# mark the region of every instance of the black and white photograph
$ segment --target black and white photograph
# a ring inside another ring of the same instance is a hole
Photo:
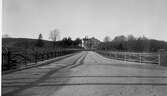
[[[1,0],[1,39],[1,96],[167,96],[167,0]]]

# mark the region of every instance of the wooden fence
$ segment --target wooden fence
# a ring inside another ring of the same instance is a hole
[[[28,52],[14,52],[10,51],[6,52],[7,51],[3,52],[2,53],[2,69],[3,71],[12,69],[16,69],[17,67],[26,66],[29,64],[33,63],[37,63],[37,62],[46,60],[58,57],[59,56],[60,56],[72,53],[79,51],[80,50],[56,50],[58,51],[53,51],[41,52],[35,51],[30,53]]]
[[[96,51],[96,52],[109,57],[110,58],[120,60],[129,61],[133,62],[146,63],[156,64],[160,64],[160,54],[158,53],[142,53],[128,52],[120,52],[106,51]]]

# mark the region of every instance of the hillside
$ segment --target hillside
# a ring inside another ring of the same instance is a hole
[[[75,48],[79,49],[83,47],[78,46],[79,44],[78,42],[77,44],[75,43],[79,41],[71,41],[67,39],[67,40],[65,39],[60,41],[56,41],[55,44],[52,42],[53,41],[43,40],[44,45],[41,47],[37,47],[37,43],[38,39],[21,38],[2,38],[2,45],[3,47],[7,47],[8,49],[13,51],[18,50],[16,51],[30,49],[35,49],[39,50],[37,49],[53,50],[56,48],[56,49],[59,48],[57,49],[64,48]],[[55,45],[55,48],[54,46]]]
[[[31,48],[29,49],[36,47],[35,44],[36,46],[37,40],[37,39],[22,38],[2,38],[2,46],[4,46],[8,48],[27,48],[25,49],[29,48],[27,49]],[[43,48],[53,47],[53,43],[51,41],[43,40],[44,44]],[[61,47],[58,45],[59,40],[58,42],[56,42],[57,47]]]

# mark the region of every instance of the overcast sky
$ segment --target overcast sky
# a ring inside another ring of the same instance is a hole
[[[95,37],[101,40],[106,36],[111,36],[109,37],[114,38],[114,36],[132,34],[136,36],[140,36],[145,35],[146,37],[158,39],[167,41],[167,0],[3,0],[3,33],[9,34],[11,36],[16,37],[33,38],[37,38],[41,32],[44,38],[44,39],[48,39],[48,35],[50,31],[54,29],[58,29],[61,33],[61,37],[69,36],[75,39],[77,37],[83,38],[84,36]]]

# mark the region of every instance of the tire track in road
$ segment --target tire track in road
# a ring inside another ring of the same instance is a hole
[[[167,86],[167,83],[95,83],[92,82],[88,83],[66,83],[54,84],[56,83],[52,84],[54,83],[50,84],[44,84],[36,85],[36,87],[47,86],[73,86],[88,85],[115,85],[119,86],[123,85],[132,86],[136,85],[143,86]],[[13,94],[8,94],[9,95],[5,94],[1,96],[16,96],[18,95],[13,95],[15,94],[17,93],[15,93]],[[20,87],[20,85],[16,85],[14,86],[7,86],[10,87]]]
[[[65,83],[61,84],[47,84],[37,85],[40,86],[73,86],[77,85],[75,86],[79,85],[77,86],[84,85],[118,85],[116,86],[124,85],[131,86],[135,85],[144,86],[167,86],[167,83]]]
[[[19,88],[10,92],[3,94],[1,95],[4,96],[17,96],[17,94],[25,90],[33,87],[38,86],[38,84],[39,84],[43,82],[49,78],[50,76],[59,71],[70,66],[73,66],[71,68],[78,66],[82,64],[83,64],[84,58],[86,57],[87,53],[85,53],[85,55],[82,53],[79,54],[81,55],[77,58],[76,59],[76,60],[73,60],[75,61],[71,64],[63,66],[62,67],[57,69],[57,68],[48,72],[37,80],[33,82],[30,82],[29,84],[22,86],[17,86],[15,87],[19,87]],[[77,60],[82,60],[80,62],[80,64],[75,64],[79,61]],[[83,60],[80,59],[81,57],[82,59]],[[3,86],[1,87],[6,87],[4,86]]]
[[[82,65],[83,63],[84,65],[84,61],[87,56],[88,52],[84,54],[84,55],[80,60],[78,64],[74,63],[75,64],[69,67],[72,68]]]
[[[89,56],[95,61],[96,64],[103,64],[105,62],[101,62],[105,60],[107,58],[105,58],[99,54],[95,52],[92,52],[92,54],[90,54],[94,56]],[[95,57],[98,58],[98,62],[95,58]]]
[[[95,77],[105,78],[103,77],[109,78],[113,77],[114,79],[114,77],[123,78],[127,77],[134,78],[167,78],[167,76],[132,76],[134,75],[130,76],[132,75],[128,76],[116,76],[118,75],[114,76],[98,76],[92,75],[94,76],[90,75],[92,76],[82,76],[78,75],[80,76],[64,76],[66,77],[62,76],[57,76],[53,78],[54,77],[49,77],[54,79],[55,78],[84,78],[82,77],[86,78]],[[17,78],[15,79],[14,80],[22,79],[24,80],[31,79],[38,79],[36,78]],[[7,80],[12,80],[14,79],[4,79]]]

